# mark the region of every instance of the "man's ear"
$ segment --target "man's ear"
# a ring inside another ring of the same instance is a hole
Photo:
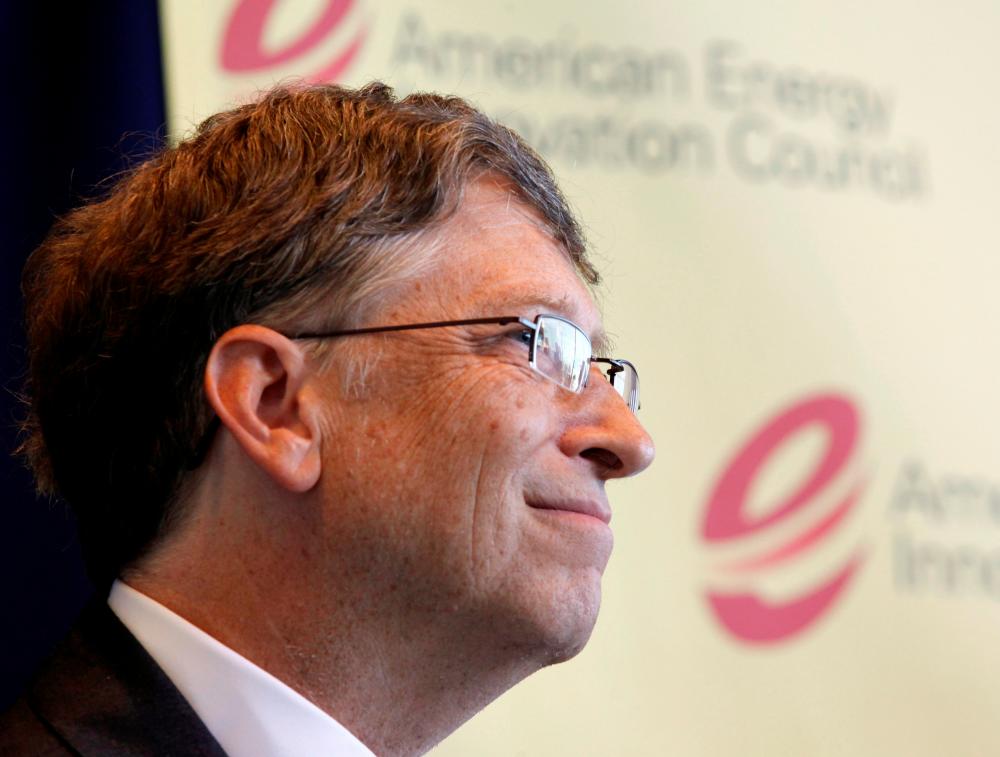
[[[273,330],[258,325],[241,325],[228,331],[217,340],[208,358],[205,374],[205,388],[207,399],[225,427],[250,459],[279,485],[293,492],[305,492],[317,483],[321,469],[320,446],[321,440],[315,396],[303,390],[308,367],[305,356],[295,343]]]

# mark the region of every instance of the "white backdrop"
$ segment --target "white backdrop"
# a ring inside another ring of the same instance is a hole
[[[402,91],[430,89],[461,94],[517,128],[550,160],[585,226],[605,279],[605,322],[644,380],[642,417],[658,443],[658,460],[645,476],[612,487],[616,548],[604,584],[604,606],[593,640],[578,659],[531,677],[488,708],[435,751],[441,755],[1000,755],[1000,444],[997,178],[1000,173],[997,33],[1000,9],[994,2],[813,1],[756,4],[717,0],[598,4],[368,0],[163,0],[162,9],[172,129],[179,136],[204,116],[288,76],[332,78],[354,85],[379,77]]]

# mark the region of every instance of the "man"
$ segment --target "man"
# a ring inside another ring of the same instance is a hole
[[[397,102],[384,85],[355,91],[329,86],[275,89],[259,102],[211,118],[189,139],[141,166],[104,198],[64,218],[24,270],[31,366],[27,451],[43,491],[58,492],[74,506],[90,571],[111,597],[90,609],[1,727],[0,747],[25,753],[138,754],[414,754],[423,753],[513,684],[542,667],[572,657],[585,645],[597,616],[601,576],[611,549],[606,481],[636,473],[652,462],[653,445],[637,420],[638,380],[630,363],[609,358],[590,286],[597,282],[577,226],[543,162],[514,135],[457,99],[418,94]]]

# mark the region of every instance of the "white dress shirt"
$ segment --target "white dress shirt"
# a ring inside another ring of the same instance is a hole
[[[109,606],[171,680],[229,757],[297,757],[319,755],[354,757],[374,757],[372,752],[343,726],[293,689],[164,606],[121,581],[115,581],[108,599]]]

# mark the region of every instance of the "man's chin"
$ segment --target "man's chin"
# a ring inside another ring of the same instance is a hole
[[[546,560],[544,564],[530,563],[525,559],[516,571],[510,571],[499,585],[479,593],[463,615],[470,621],[475,634],[493,640],[488,644],[511,661],[518,660],[525,665],[525,671],[565,661],[579,654],[590,638],[596,623],[601,602],[601,583],[604,563],[582,567],[567,567],[564,562]]]
[[[577,656],[583,650],[590,638],[593,627],[590,632],[586,633],[573,642],[554,647],[545,665],[553,665],[565,662]]]
[[[600,602],[600,586],[597,582],[596,586],[580,587],[553,597],[552,603],[534,619],[534,627],[531,633],[538,656],[544,666],[564,662],[579,654],[590,639],[596,623]]]

